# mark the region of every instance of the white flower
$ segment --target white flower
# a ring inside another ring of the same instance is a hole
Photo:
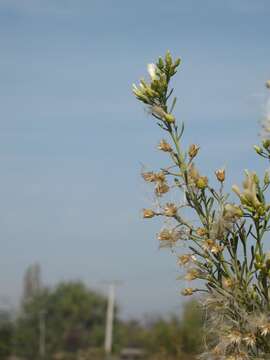
[[[147,69],[152,81],[156,80],[157,78],[157,69],[155,64],[151,63],[152,64],[148,64]]]

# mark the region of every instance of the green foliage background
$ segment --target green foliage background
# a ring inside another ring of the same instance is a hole
[[[4,312],[0,318],[0,359],[5,359],[12,354],[26,359],[33,360],[39,359],[39,324],[40,314],[44,313],[46,325],[46,359],[72,359],[76,360],[103,359],[103,347],[107,300],[105,296],[90,290],[80,282],[60,283],[55,289],[45,289],[27,301],[23,301],[20,312],[14,321]],[[132,320],[123,321],[119,319],[117,307],[114,327],[114,353],[118,354],[123,348],[132,347],[145,349],[149,359],[187,359],[199,352],[202,342],[202,317],[197,303],[194,299],[184,305],[182,316],[171,315],[167,318],[155,317],[149,318],[144,321]]]

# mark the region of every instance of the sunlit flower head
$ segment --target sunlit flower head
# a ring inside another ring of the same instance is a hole
[[[156,178],[154,173],[152,172],[146,172],[142,173],[142,175],[143,179],[147,182],[155,182]]]
[[[224,247],[225,246],[221,245],[215,243],[211,248],[211,250],[210,248],[211,253],[216,254],[218,254],[223,251]]]
[[[157,173],[155,173],[151,171],[152,172],[143,172],[142,175],[143,179],[147,182],[164,182],[166,178],[164,172],[161,171]]]
[[[207,234],[207,230],[204,228],[199,228],[196,230],[196,234],[201,237],[205,236]]]
[[[161,171],[155,174],[155,180],[160,182],[164,182],[166,178],[164,172]]]
[[[230,343],[238,345],[241,343],[242,339],[242,334],[237,330],[233,330],[227,335],[227,339],[228,339]]]
[[[205,250],[209,250],[209,252],[214,245],[215,245],[215,241],[211,239],[207,239],[202,242],[202,248]]]
[[[166,228],[162,230],[161,230],[157,237],[160,242],[160,247],[171,247],[175,245],[177,241],[181,239],[182,235],[181,231],[174,228]]]
[[[244,342],[249,346],[252,347],[256,344],[256,337],[253,333],[249,333],[247,334],[243,337]]]
[[[194,280],[198,278],[200,274],[198,270],[194,268],[193,269],[189,269],[184,277],[185,280],[190,281]]]
[[[174,217],[177,213],[177,209],[178,211],[177,206],[173,203],[167,203],[164,208],[164,215],[170,217]]]
[[[155,188],[155,192],[157,196],[161,196],[166,193],[170,190],[170,188],[166,182],[164,181],[162,182],[158,182]]]
[[[235,280],[231,278],[225,277],[227,278],[223,278],[222,280],[222,284],[225,289],[228,289],[233,288],[235,284]]]
[[[260,332],[262,336],[268,336],[266,335],[270,334],[270,323],[267,323],[260,326]]]
[[[193,261],[196,261],[196,256],[192,254],[186,254],[182,255],[178,257],[178,262],[176,262],[180,265],[184,265],[188,264]]]

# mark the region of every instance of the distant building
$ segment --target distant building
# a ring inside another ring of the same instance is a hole
[[[120,359],[123,360],[131,360],[144,359],[145,355],[145,351],[141,350],[143,349],[133,348],[126,348],[122,350],[120,354]]]
[[[31,265],[27,268],[24,276],[23,289],[23,300],[26,301],[30,300],[33,296],[37,295],[40,291],[42,286],[41,277],[41,270],[40,266],[37,262],[36,264]]]

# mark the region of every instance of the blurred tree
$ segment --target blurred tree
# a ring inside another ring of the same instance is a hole
[[[181,325],[180,318],[174,315],[167,319],[160,318],[156,319],[150,324],[148,324],[147,329],[147,335],[146,348],[150,353],[163,354],[167,356],[170,355],[175,357],[181,354],[181,342],[182,344],[181,335]]]
[[[186,302],[184,306],[183,311],[181,322],[181,337],[182,341],[181,344],[181,348],[183,353],[191,354],[195,354],[199,352],[202,347],[203,339],[203,319],[202,312],[197,301],[193,299],[193,300]]]
[[[4,359],[12,353],[12,349],[13,333],[14,327],[10,317],[9,313],[5,311],[1,311],[0,314],[0,359]]]
[[[179,359],[183,360],[188,359],[195,359],[194,355],[199,353],[202,345],[203,328],[202,327],[202,315],[198,304],[194,299],[184,305],[182,315],[180,316],[173,315],[168,318],[151,318],[144,324],[134,320],[127,321],[121,324],[119,336],[122,347],[135,347],[144,348],[150,356],[150,359],[159,360]]]
[[[16,322],[14,342],[16,354],[29,360],[35,360],[39,358],[40,346],[40,327],[42,318],[45,324],[46,359],[69,359],[86,358],[95,353],[102,357],[102,352],[104,344],[104,336],[107,301],[106,297],[90,290],[80,282],[61,283],[54,289],[42,289],[22,304],[21,312]],[[123,321],[119,320],[116,312],[114,328],[114,351],[127,347],[143,348],[155,360],[182,359],[180,360],[192,359],[194,354],[199,352],[202,341],[202,318],[200,310],[196,301],[192,301],[185,304],[181,316],[172,316],[168,318],[153,318],[143,323],[135,320]],[[3,333],[0,328],[0,360],[2,352],[8,354],[10,342],[10,327],[3,327]]]
[[[102,347],[104,342],[104,335],[106,306],[107,302],[105,297],[88,289],[80,282],[60,283],[54,290],[44,289],[30,300],[23,304],[21,316],[18,318],[16,335],[17,353],[30,359],[37,359],[39,354],[40,318],[41,313],[45,313],[46,343],[46,354],[52,354],[58,352],[64,351],[72,353],[92,346],[97,347]]]
[[[149,334],[145,327],[137,320],[132,319],[125,321],[119,322],[115,332],[116,334],[116,339],[118,347],[119,348],[144,348],[146,347],[147,339]]]

